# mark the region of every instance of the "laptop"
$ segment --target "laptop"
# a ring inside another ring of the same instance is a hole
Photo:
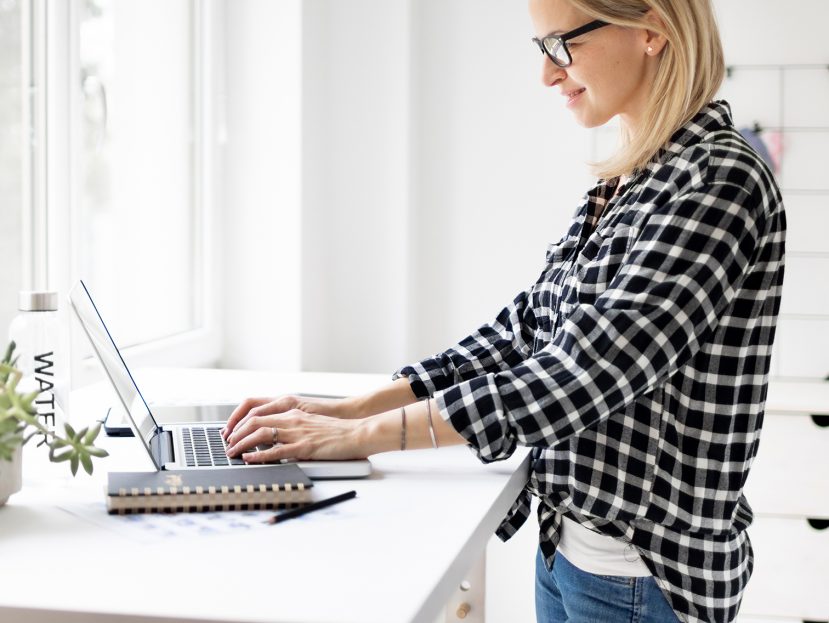
[[[157,406],[150,408],[120,352],[85,284],[80,280],[70,291],[69,301],[123,407],[135,436],[139,438],[157,470],[222,469],[230,468],[257,469],[262,464],[247,464],[239,458],[230,459],[225,455],[226,445],[220,433],[234,405],[202,405],[183,407],[181,413],[186,412],[186,416],[176,420],[175,413],[179,407],[164,407],[167,419],[173,423],[160,424],[157,415],[161,412]],[[371,474],[371,463],[366,459],[343,461],[297,461],[299,465],[311,479],[361,478]]]

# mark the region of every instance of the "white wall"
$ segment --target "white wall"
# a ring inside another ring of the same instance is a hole
[[[302,1],[301,42],[289,30],[299,22],[295,10],[282,4],[244,0],[227,4],[228,38],[226,232],[226,322],[224,366],[287,368],[301,364],[303,369],[383,372],[446,347],[495,315],[506,302],[536,278],[547,242],[559,237],[589,179],[583,168],[562,165],[585,162],[591,152],[588,134],[567,121],[560,96],[540,84],[540,55],[530,42],[529,17],[507,0],[492,3],[485,13],[475,1],[397,0]],[[301,68],[301,109],[289,90]]]
[[[351,0],[347,2],[307,0],[303,3],[303,116],[302,293],[302,365],[307,370],[390,371],[406,350],[409,321],[407,263],[411,176],[410,129],[410,33],[409,0]]]
[[[533,283],[543,265],[546,244],[559,238],[589,180],[583,166],[592,146],[587,134],[570,121],[558,89],[546,89],[540,81],[541,55],[529,39],[533,35],[525,7],[508,0],[485,3],[486,11],[479,0],[429,1],[414,2],[413,73],[413,187],[412,198],[414,293],[413,329],[415,340],[405,358],[420,357],[447,347],[493,317],[519,291]]]
[[[223,281],[223,364],[228,367],[291,370],[299,369],[302,311],[300,304],[301,142],[302,113],[301,70],[302,37],[301,0],[235,0],[226,5],[225,18],[227,38],[225,91],[226,137],[225,155],[226,171],[222,234],[225,245],[222,255],[223,274],[216,276]]]
[[[303,194],[303,367],[311,369],[383,372],[447,346],[493,316],[512,296],[535,280],[547,242],[557,238],[585,188],[586,174],[561,165],[585,160],[591,147],[585,132],[566,122],[560,96],[540,86],[540,55],[530,42],[529,18],[510,1],[492,2],[484,12],[475,0],[447,2],[366,0],[343,2],[307,0],[304,5]]]

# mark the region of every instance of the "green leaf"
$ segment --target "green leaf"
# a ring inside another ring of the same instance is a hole
[[[70,459],[70,468],[73,476],[75,476],[77,473],[79,462],[78,454],[73,452]]]
[[[88,453],[92,456],[102,458],[109,456],[108,452],[103,449],[92,446],[88,448]]]
[[[93,466],[92,461],[88,453],[84,452],[80,454],[80,459],[85,471],[90,475],[93,473]]]
[[[100,431],[101,427],[101,423],[97,423],[93,428],[88,431],[83,440],[84,444],[90,445],[94,442],[98,435]]]
[[[60,462],[66,461],[75,456],[74,451],[70,450],[60,454],[50,453],[50,460],[55,463]]]
[[[25,411],[21,409],[14,408],[10,411],[14,417],[23,423],[38,429],[42,429],[43,427],[42,423],[39,422],[36,415]]]
[[[23,394],[20,401],[22,406],[24,406],[26,410],[33,415],[37,413],[37,410],[34,404],[35,401],[40,394],[39,390],[25,394]]]
[[[75,440],[79,443],[84,443],[83,440],[88,431],[88,427],[85,427],[76,433]]]
[[[16,343],[12,340],[8,345],[3,358],[2,363],[10,363],[13,354],[16,347]]]
[[[70,439],[75,439],[76,437],[76,433],[73,427],[67,422],[64,424],[65,432],[67,433],[67,437]]]
[[[0,460],[7,461],[12,460],[14,452],[21,445],[22,439],[21,435],[11,434],[7,434],[3,435],[0,435]]]

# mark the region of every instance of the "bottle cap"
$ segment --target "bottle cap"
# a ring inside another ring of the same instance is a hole
[[[19,294],[18,311],[33,311],[37,312],[54,311],[58,310],[58,293],[54,291],[21,291]]]

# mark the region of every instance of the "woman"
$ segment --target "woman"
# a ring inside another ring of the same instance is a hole
[[[780,195],[769,170],[734,129],[727,104],[712,101],[724,74],[721,44],[709,0],[530,0],[530,12],[543,58],[543,84],[560,89],[578,123],[590,128],[619,117],[624,143],[613,157],[597,165],[598,181],[578,207],[565,237],[549,247],[541,277],[489,323],[446,351],[398,371],[390,385],[367,396],[340,401],[306,401],[293,397],[246,400],[232,415],[224,432],[232,454],[252,462],[288,458],[354,458],[397,449],[470,444],[484,463],[504,459],[520,444],[534,448],[530,481],[497,532],[506,541],[528,517],[532,495],[539,497],[540,544],[537,557],[536,608],[538,621],[733,621],[754,562],[746,530],[753,516],[741,490],[758,445],[783,275],[785,217]],[[258,453],[253,446],[276,438],[282,444]]]

